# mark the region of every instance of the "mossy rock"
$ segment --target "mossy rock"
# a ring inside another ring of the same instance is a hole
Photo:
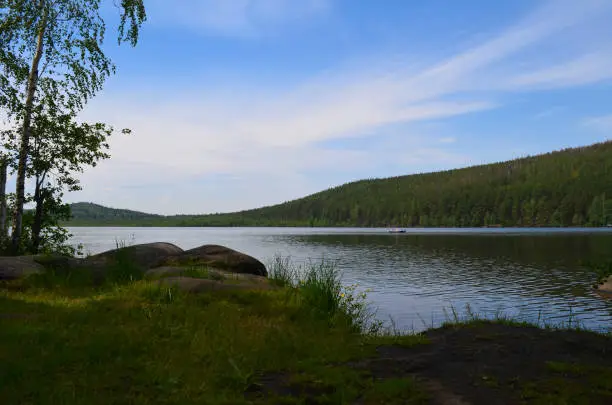
[[[267,283],[268,279],[265,277],[242,273],[233,273],[228,271],[206,267],[196,267],[190,266],[186,267],[172,266],[161,266],[163,267],[154,268],[145,272],[145,278],[150,279],[157,279],[169,277],[185,276],[189,277],[216,280],[233,280],[260,283]]]
[[[171,257],[179,255],[183,253],[183,249],[171,243],[159,242],[154,243],[140,244],[111,250],[88,257],[83,260],[84,266],[97,268],[107,266],[124,263],[128,263],[132,266],[142,269],[144,271],[151,268],[160,266],[166,260]]]
[[[248,274],[266,277],[268,273],[264,264],[255,258],[227,247],[216,245],[203,245],[203,246],[185,251],[179,255],[175,255],[166,259],[163,264],[169,266],[204,266],[223,270],[234,273]]]
[[[175,287],[181,291],[195,294],[218,291],[256,291],[258,290],[263,291],[276,289],[276,287],[268,283],[256,283],[243,281],[241,282],[228,282],[216,280],[179,276],[177,277],[168,277],[162,278],[156,281],[159,286],[170,287]]]
[[[24,278],[31,275],[44,273],[46,270],[44,266],[35,261],[35,256],[8,256],[6,257],[0,257],[0,280],[14,280]]]

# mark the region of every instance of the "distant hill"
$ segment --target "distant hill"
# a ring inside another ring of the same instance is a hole
[[[131,222],[138,223],[144,221],[152,221],[162,219],[163,215],[149,214],[141,212],[129,210],[110,208],[97,204],[86,202],[78,202],[70,205],[71,209],[72,219],[70,225],[81,223],[111,224]]]
[[[115,210],[91,204],[88,212],[83,203],[73,205],[74,219],[70,224],[107,225],[204,226],[355,226],[374,227],[397,226],[407,227],[430,226],[458,227],[503,226],[601,226],[612,222],[612,140],[585,147],[573,148],[509,161],[453,170],[380,179],[369,179],[349,183],[295,200],[272,206],[226,214],[162,216],[124,210]]]

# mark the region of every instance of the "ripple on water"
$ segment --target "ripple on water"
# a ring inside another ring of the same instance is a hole
[[[347,230],[247,228],[73,228],[74,240],[85,243],[87,251],[95,253],[114,248],[115,239],[138,242],[167,241],[188,249],[206,243],[223,244],[266,261],[278,253],[292,256],[294,260],[303,263],[323,257],[337,262],[347,284],[359,283],[361,289],[371,288],[369,298],[378,309],[378,316],[385,321],[392,317],[399,328],[417,330],[438,325],[452,317],[452,308],[465,315],[467,305],[477,314],[492,316],[499,313],[534,322],[540,320],[557,324],[577,319],[585,327],[602,331],[612,331],[612,300],[604,300],[593,293],[591,286],[597,276],[581,266],[582,261],[598,258],[612,258],[612,232],[602,232],[534,230],[467,230],[429,230],[401,235],[388,235],[384,231],[351,229]]]

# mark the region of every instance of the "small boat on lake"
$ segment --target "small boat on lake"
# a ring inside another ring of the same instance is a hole
[[[388,229],[388,233],[406,233],[406,231],[405,229],[395,228],[390,228],[392,229]]]

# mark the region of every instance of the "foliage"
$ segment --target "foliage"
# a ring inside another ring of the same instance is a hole
[[[34,220],[31,227],[32,231],[31,246],[34,253],[45,247],[45,234],[49,234],[49,229],[55,229],[54,236],[65,236],[61,242],[63,247],[69,236],[59,225],[59,221],[64,221],[70,219],[70,207],[61,201],[64,191],[70,192],[80,190],[81,186],[74,174],[82,172],[86,166],[96,167],[97,161],[111,157],[105,152],[108,148],[106,140],[112,134],[113,128],[101,123],[92,124],[75,122],[75,117],[67,115],[60,117],[37,116],[35,120],[34,135],[34,142],[28,174],[35,179],[35,191],[32,199],[36,205]],[[58,242],[54,246],[61,246]]]
[[[439,172],[353,182],[296,200],[273,206],[227,214],[158,216],[132,212],[109,211],[103,207],[90,205],[87,212],[82,204],[73,205],[75,214],[71,225],[181,226],[352,226],[375,227],[397,226],[414,227],[546,226],[602,226],[612,222],[612,141],[499,163]]]
[[[76,180],[66,172],[92,163],[105,156],[101,151],[103,143],[95,135],[107,135],[110,131],[102,124],[75,124],[74,119],[88,101],[101,89],[107,77],[114,73],[115,67],[102,50],[106,26],[100,15],[101,0],[38,0],[34,1],[0,1],[0,65],[2,69],[0,80],[0,104],[7,116],[18,128],[9,138],[7,145],[16,155],[16,184],[12,239],[13,253],[18,253],[23,243],[23,213],[26,202],[25,179],[33,173],[36,179],[34,199],[37,205],[31,231],[31,246],[35,253],[40,247],[46,195],[55,193],[55,200],[62,196],[56,192],[66,186],[75,189]],[[119,43],[126,41],[136,45],[139,28],[146,17],[142,0],[123,0],[118,7],[122,10],[118,38]],[[52,169],[60,171],[55,186],[45,187],[46,174]],[[85,148],[73,150],[71,146]],[[30,144],[34,137],[34,147]]]
[[[163,219],[162,215],[149,214],[128,210],[119,209],[104,207],[100,205],[91,203],[75,203],[71,205],[71,222],[84,220],[102,223],[132,223],[139,224],[146,223],[147,220],[156,221]]]
[[[108,158],[106,141],[113,128],[101,123],[92,124],[76,122],[76,117],[72,114],[57,115],[36,113],[33,118],[32,127],[33,141],[30,158],[26,167],[27,176],[34,179],[34,194],[26,195],[25,202],[32,202],[36,205],[33,212],[24,214],[22,229],[23,234],[20,240],[20,250],[35,253],[52,250],[65,254],[76,253],[66,243],[71,235],[59,225],[70,218],[70,206],[62,202],[63,193],[80,190],[80,184],[75,174],[82,172],[86,166],[96,166],[98,160]],[[17,162],[19,146],[19,128],[2,131],[1,135],[6,149],[12,152],[11,162]]]
[[[374,320],[374,311],[369,307],[367,299],[367,291],[357,292],[358,284],[346,286],[342,283],[340,270],[335,262],[323,259],[318,262],[310,261],[305,264],[299,265],[292,261],[290,257],[276,254],[268,267],[270,280],[277,285],[289,288],[295,292],[304,309],[316,318],[326,320],[332,323],[344,323],[356,331],[365,331],[371,334],[379,333],[382,329],[382,322]]]
[[[3,68],[0,84],[0,104],[9,108],[7,112],[22,119],[25,112],[25,92],[31,84],[27,82],[30,74],[35,73],[36,101],[33,108],[53,108],[58,110],[77,111],[100,90],[107,77],[116,70],[112,62],[104,53],[102,47],[107,27],[100,15],[101,0],[37,0],[33,1],[0,1],[0,62]],[[133,45],[137,42],[139,28],[146,16],[142,0],[121,0],[121,19],[118,35],[119,43],[126,41]],[[30,65],[37,51],[37,40],[40,36],[41,45],[40,66],[31,66],[36,70],[30,73]]]
[[[66,203],[62,203],[60,199],[51,196],[45,200],[43,223],[43,227],[41,229],[38,249],[35,251],[42,254],[57,254],[69,256],[78,256],[83,254],[83,245],[79,243],[75,245],[68,242],[73,235],[58,223],[64,221],[70,217],[70,205]],[[32,230],[35,214],[35,210],[24,210],[23,223],[24,230],[19,251],[30,254],[34,252],[32,245]],[[15,197],[14,193],[7,194],[7,201],[8,211],[13,209],[15,202]],[[10,249],[7,243],[9,241],[4,241],[5,244],[0,246],[0,251],[4,254],[8,253]]]

